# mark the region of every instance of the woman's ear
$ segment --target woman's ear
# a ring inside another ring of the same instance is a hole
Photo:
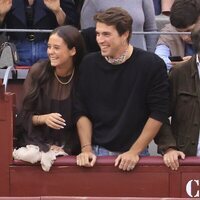
[[[70,51],[71,56],[74,56],[76,53],[76,48],[74,46]]]

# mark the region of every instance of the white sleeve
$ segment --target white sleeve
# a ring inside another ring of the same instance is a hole
[[[168,71],[172,66],[170,63],[171,63],[171,62],[168,57],[170,56],[170,50],[168,46],[161,44],[163,45],[157,45],[155,52],[155,54],[156,54],[161,58],[162,58],[167,66]]]

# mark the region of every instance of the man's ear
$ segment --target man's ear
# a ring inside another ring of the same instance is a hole
[[[127,42],[129,35],[130,34],[129,31],[126,31],[123,35],[125,43],[126,42]]]

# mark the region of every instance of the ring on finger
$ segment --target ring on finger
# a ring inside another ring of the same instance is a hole
[[[129,170],[133,170],[134,168],[134,166],[129,166],[128,168]]]

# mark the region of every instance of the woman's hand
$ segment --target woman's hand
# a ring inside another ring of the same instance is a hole
[[[66,127],[65,121],[62,117],[62,115],[58,113],[49,113],[51,114],[39,115],[38,119],[38,123],[40,124],[44,124],[43,123],[47,125],[48,127],[59,130],[60,129],[64,128],[65,125]]]

